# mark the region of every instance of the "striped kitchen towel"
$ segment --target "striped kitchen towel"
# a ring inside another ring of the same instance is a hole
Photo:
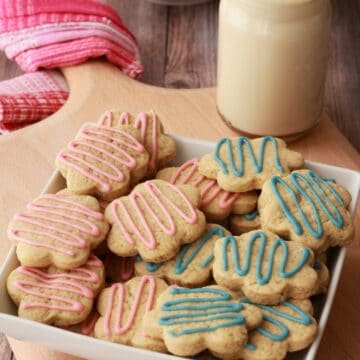
[[[116,65],[126,74],[135,78],[139,77],[143,71],[143,67],[140,62],[139,49],[135,38],[126,28],[114,9],[109,5],[93,0],[65,0],[59,1],[37,0],[2,0],[0,4],[0,47],[10,59],[14,59],[25,72],[35,71],[41,68],[47,69],[78,64],[88,59],[103,56]]]
[[[0,131],[5,132],[12,131],[35,122],[49,116],[60,108],[67,100],[69,93],[67,85],[61,73],[55,70],[49,71],[39,71],[23,75],[0,83]]]
[[[122,72],[131,77],[137,78],[143,73],[143,67],[140,62],[139,49],[135,38],[124,25],[116,12],[111,6],[96,0],[63,0],[59,1],[37,0],[1,0],[0,5],[0,47],[5,53],[9,59],[15,60],[24,72],[35,72],[15,79],[0,83],[0,129],[11,130],[39,120],[58,110],[64,103],[68,95],[68,91],[60,73],[40,71],[36,73],[40,69],[50,69],[79,64],[91,58],[104,57],[119,67]],[[28,86],[40,82],[43,86]]]

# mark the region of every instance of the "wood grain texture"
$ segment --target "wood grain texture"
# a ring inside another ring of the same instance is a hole
[[[198,88],[211,86],[215,86],[216,66],[217,38],[217,24],[218,0],[207,4],[190,7],[172,7],[169,12],[168,37],[166,67],[164,86],[172,88]]]
[[[333,7],[332,28],[330,44],[330,58],[327,77],[327,81],[325,101],[325,107],[331,118],[359,152],[360,150],[360,20],[360,0],[332,0]]]
[[[142,77],[141,81],[158,86],[163,86],[165,73],[166,61],[167,30],[168,22],[168,8],[152,4],[146,1],[122,0],[124,1],[112,0],[111,4],[118,10],[119,14],[123,14],[123,20],[126,25],[135,35],[139,44],[141,52],[141,58],[144,65],[145,71]]]

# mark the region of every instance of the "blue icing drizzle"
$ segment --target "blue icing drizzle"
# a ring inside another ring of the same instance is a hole
[[[208,258],[204,260],[202,264],[200,264],[201,269],[202,268],[205,268],[212,262],[214,258],[214,254],[211,254]]]
[[[175,268],[174,270],[176,274],[182,274],[187,268],[201,250],[208,240],[212,238],[216,233],[220,237],[224,237],[225,234],[222,228],[218,227],[213,227],[204,235],[198,243],[193,251],[189,254],[187,259],[184,262],[184,258],[191,246],[191,244],[187,244],[182,247],[180,251],[176,260]],[[211,254],[200,266],[203,268],[207,266],[213,259],[213,254]]]
[[[156,263],[148,262],[146,265],[146,270],[150,272],[155,272],[164,264],[162,263]]]
[[[196,288],[192,289],[184,288],[171,288],[170,292],[176,299],[165,302],[161,308],[164,312],[168,312],[170,314],[159,318],[159,324],[164,326],[185,325],[190,326],[177,331],[167,331],[172,336],[179,336],[202,332],[210,332],[222,328],[245,324],[245,318],[240,313],[244,308],[243,304],[237,301],[232,301],[230,294],[224,290],[213,288]],[[187,294],[201,295],[201,297],[196,296],[192,297],[181,297]],[[218,321],[215,325],[208,325],[208,321]]]
[[[258,210],[256,210],[254,211],[243,215],[243,217],[248,221],[254,220],[258,215],[259,215]]]
[[[283,323],[276,319],[265,314],[263,314],[263,320],[268,322],[276,326],[280,332],[281,333],[275,334],[277,333],[272,333],[269,331],[263,328],[259,327],[256,329],[258,332],[274,341],[281,341],[285,339],[289,334],[289,330],[287,326]]]
[[[164,263],[157,263],[149,262],[147,263],[146,264],[146,270],[150,272],[154,272],[158,270],[163,264]],[[140,255],[137,255],[135,259],[136,262],[138,262],[142,261],[142,259]]]
[[[195,258],[209,239],[210,240],[216,233],[220,238],[225,236],[224,230],[220,227],[213,227],[202,237],[192,252],[188,256],[184,261],[184,259],[192,245],[193,244],[185,244],[181,249],[177,257],[174,269],[174,272],[178,275],[182,274],[186,270],[190,264]],[[155,272],[164,264],[162,263],[157,264],[149,262],[145,265],[148,272]],[[205,268],[213,261],[214,255],[210,254],[208,258],[203,261],[200,265],[201,268]]]
[[[277,331],[271,332],[259,325],[256,329],[259,333],[273,341],[282,341],[288,337],[290,333],[290,331],[286,323],[282,322],[281,319],[285,319],[294,323],[307,326],[312,323],[311,317],[299,307],[292,303],[287,301],[282,302],[281,305],[286,307],[291,310],[294,311],[297,316],[295,316],[279,310],[274,307],[266,305],[253,304],[252,302],[245,298],[240,300],[241,302],[251,304],[258,307],[262,310],[267,311],[271,315],[263,313],[262,317],[263,317],[264,322],[268,322],[276,326]],[[247,349],[252,350],[256,350],[256,346],[250,343],[249,342],[246,346]]]
[[[261,231],[258,231],[252,235],[247,245],[245,259],[243,267],[240,266],[239,252],[235,238],[231,236],[226,237],[223,243],[222,254],[223,271],[229,271],[227,250],[229,245],[231,246],[234,264],[235,272],[238,276],[244,276],[249,273],[251,266],[252,251],[256,241],[260,241],[259,251],[257,255],[256,270],[256,279],[258,284],[263,285],[267,284],[270,280],[272,276],[275,255],[278,248],[282,248],[282,258],[279,271],[279,276],[282,278],[288,278],[300,271],[307,262],[311,253],[308,248],[303,248],[301,258],[298,264],[291,271],[285,271],[288,260],[288,246],[285,240],[278,238],[273,243],[269,256],[267,270],[265,275],[262,274],[262,266],[267,240],[266,234]]]
[[[275,176],[270,180],[270,184],[272,191],[284,214],[292,225],[294,230],[297,235],[303,234],[303,229],[302,225],[290,210],[279,192],[278,186],[281,185],[290,195],[295,205],[302,222],[314,238],[321,238],[323,235],[323,228],[319,212],[316,206],[317,204],[332,223],[338,228],[342,228],[344,224],[344,220],[335,203],[326,193],[323,188],[324,187],[329,190],[340,205],[344,205],[344,201],[328,181],[323,179],[312,171],[308,171],[307,176],[297,173],[293,173],[289,176],[293,186],[288,185],[281,177]],[[299,194],[311,207],[316,225],[313,227],[303,210],[297,198]],[[308,194],[309,193],[317,200],[315,201]],[[331,208],[333,213],[328,209]]]
[[[231,170],[232,174],[238,177],[242,177],[244,174],[244,164],[245,160],[243,147],[245,146],[248,152],[250,158],[252,162],[255,173],[261,173],[263,170],[265,147],[268,142],[272,144],[274,151],[274,159],[275,165],[280,172],[284,172],[283,166],[281,164],[279,156],[277,142],[275,138],[271,136],[265,136],[262,140],[260,147],[259,156],[258,161],[251,144],[249,140],[245,137],[242,136],[236,139],[236,149],[239,159],[239,164],[235,164],[235,161],[230,138],[224,138],[219,141],[216,146],[214,153],[214,160],[219,164],[221,169],[224,174],[229,174],[229,170],[225,162],[220,158],[219,154],[222,147],[226,145],[229,156],[229,163]]]
[[[256,350],[256,346],[250,343],[246,343],[248,344],[245,344],[245,348],[247,348],[249,350]]]
[[[322,267],[322,266],[321,262],[317,261],[315,261],[313,268],[316,270],[320,270]]]

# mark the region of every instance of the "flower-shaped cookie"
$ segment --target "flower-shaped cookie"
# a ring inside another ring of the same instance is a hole
[[[168,181],[175,185],[186,184],[195,186],[199,189],[201,199],[200,208],[205,214],[209,222],[210,221],[220,221],[228,217],[230,213],[239,214],[248,213],[256,208],[257,200],[257,193],[254,191],[242,193],[233,193],[222,190],[214,179],[209,179],[199,173],[198,169],[199,159],[191,159],[179,167],[172,167],[161,170],[157,173],[156,178]]]
[[[75,139],[70,142],[67,147],[58,153],[56,160],[56,166],[65,178],[69,191],[78,194],[83,194],[96,195],[105,200],[111,200],[128,192],[132,184],[135,184],[144,177],[147,171],[149,159],[149,155],[144,147],[140,142],[141,136],[140,131],[131,126],[125,126],[113,127],[105,125],[95,124],[85,126],[80,130]]]
[[[317,273],[318,279],[317,284],[311,295],[316,295],[326,293],[329,285],[330,279],[330,275],[329,270],[326,265],[322,262],[318,260],[316,260],[313,267],[314,269]]]
[[[70,270],[61,270],[54,267],[50,267],[46,269],[40,269],[21,266],[12,271],[7,280],[7,289],[9,295],[18,307],[18,316],[39,322],[61,326],[68,326],[80,323],[85,320],[91,311],[95,297],[102,287],[104,283],[104,267],[101,261],[92,254],[83,266]]]
[[[109,226],[100,210],[99,203],[95,198],[88,196],[76,195],[44,194],[29,204],[24,212],[16,214],[10,223],[8,229],[8,237],[17,244],[17,255],[21,265],[33,267],[47,267],[53,265],[62,269],[70,269],[80,266],[86,262],[90,253],[106,236]]]
[[[274,305],[289,298],[300,299],[308,298],[312,293],[317,283],[317,274],[313,268],[314,256],[311,250],[295,242],[288,242],[279,238],[275,234],[258,230],[246,233],[238,237],[229,236],[218,240],[215,245],[213,272],[216,283],[234,290],[240,290],[254,303]]]
[[[147,334],[156,339],[163,340],[168,351],[179,356],[192,356],[208,349],[216,356],[223,358],[236,358],[243,351],[248,338],[248,330],[260,324],[262,320],[260,311],[254,306],[240,303],[238,298],[228,290],[220,286],[210,286],[206,287],[190,289],[186,288],[171,287],[161,294],[157,302],[156,308],[144,316],[143,326]]]
[[[347,209],[351,201],[351,196],[346,189],[331,180],[323,178],[311,170],[299,170],[284,178],[276,176],[265,183],[260,197],[258,207],[260,214],[262,228],[269,230],[289,240],[299,242],[317,252],[322,252],[331,246],[345,246],[353,239],[354,229],[352,218],[350,213]]]
[[[224,138],[218,142],[214,151],[202,157],[199,164],[199,172],[209,178],[217,180],[220,187],[225,190],[236,192],[242,192],[256,189],[260,189],[266,180],[275,175],[286,176],[293,169],[301,168],[304,164],[304,160],[301,154],[287,149],[286,144],[283,140],[269,136],[251,140],[242,136],[237,138]]]
[[[171,284],[175,284],[187,287],[197,287],[207,285],[211,279],[212,275],[212,271],[213,251],[216,240],[231,234],[220,225],[212,224],[208,224],[205,233],[196,241],[190,244],[183,245],[176,257],[163,263],[156,264],[143,261],[140,259],[135,264],[135,270],[137,275],[151,274],[164,279]]]
[[[95,326],[95,337],[117,343],[136,346],[158,351],[166,351],[163,342],[149,337],[142,327],[142,322],[144,315],[156,306],[159,295],[168,288],[167,284],[161,279],[151,276],[145,276],[141,277],[136,277],[123,284],[121,283],[115,283],[110,287],[106,288],[100,293],[97,304],[97,309],[100,315]]]
[[[255,230],[260,229],[261,226],[260,221],[260,217],[257,210],[253,211],[253,212],[241,215],[232,215],[229,220],[230,228],[232,234],[235,235],[240,235],[247,232]]]
[[[137,129],[139,129],[141,133],[141,137],[140,141],[148,152],[150,156],[148,165],[147,176],[153,175],[157,169],[162,168],[174,158],[176,151],[176,147],[174,139],[164,133],[163,126],[157,114],[152,110],[148,112],[141,112],[135,117],[128,113],[117,110],[112,110],[104,113],[100,119],[98,124],[116,127],[120,125],[130,125]]]
[[[287,353],[301,350],[309,346],[315,339],[317,332],[317,324],[315,319],[311,316],[313,311],[311,302],[308,300],[293,300],[283,302],[276,306],[257,305],[257,308],[262,312],[263,322],[254,330],[250,332],[248,341],[242,357],[245,360],[255,360],[284,359]],[[249,303],[248,299],[241,299],[241,303]]]
[[[168,260],[176,255],[182,244],[194,242],[205,230],[206,224],[204,214],[197,209],[200,200],[198,191],[195,187],[188,185],[176,186],[161,180],[152,180],[138,185],[132,190],[131,194],[113,201],[106,209],[105,216],[112,226],[107,241],[109,249],[114,253],[120,256],[133,256],[140,254],[143,260],[157,263]]]

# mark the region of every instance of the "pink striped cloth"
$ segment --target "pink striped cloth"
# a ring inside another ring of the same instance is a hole
[[[39,71],[23,75],[0,83],[0,131],[5,132],[12,131],[35,122],[49,116],[60,108],[67,100],[69,93],[66,82],[60,72],[54,70],[49,71]]]
[[[59,1],[37,0],[3,0],[0,4],[0,12],[1,16],[0,23],[0,47],[7,55],[11,59],[15,60],[24,71],[28,72],[43,68],[49,69],[61,66],[68,66],[77,64],[92,58],[103,56],[116,65],[126,74],[135,78],[141,75],[143,68],[140,62],[139,49],[135,38],[125,27],[114,9],[110,6],[94,0],[63,0]],[[95,15],[99,21],[92,20]]]
[[[40,69],[50,69],[78,64],[91,58],[104,57],[119,67],[122,72],[131,77],[137,78],[143,73],[143,67],[140,62],[139,49],[136,40],[123,24],[119,16],[111,6],[95,0],[62,0],[58,1],[40,0],[0,0],[0,49],[4,51],[8,58],[16,61],[24,72],[34,72]],[[28,83],[43,81],[44,88],[35,89],[26,85],[20,87],[19,83],[25,79],[21,77],[6,83],[4,88],[0,82],[0,128],[5,129],[17,128],[25,124],[34,122],[48,115],[50,110],[55,111],[63,104],[68,95],[67,90],[60,85],[56,89],[52,89],[54,73],[49,73],[48,78],[43,71],[26,78]],[[11,94],[6,93],[12,81],[16,81],[17,94]]]

